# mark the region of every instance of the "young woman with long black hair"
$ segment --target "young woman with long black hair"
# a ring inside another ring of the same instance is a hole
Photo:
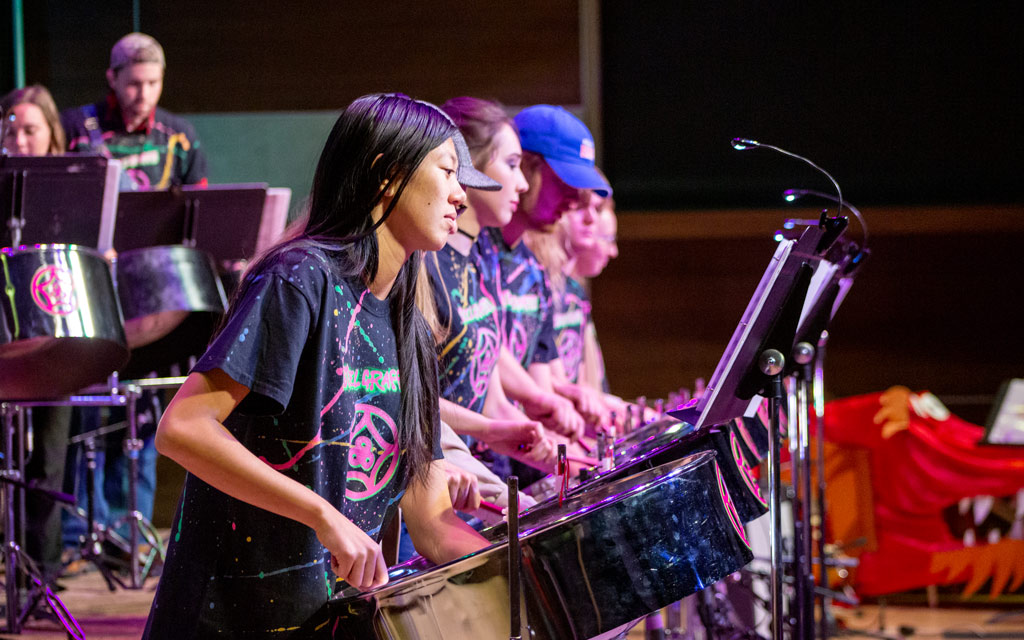
[[[172,542],[146,630],[146,638],[225,637],[286,637],[301,626],[309,628],[336,586],[330,572],[363,590],[386,583],[388,573],[377,542],[382,527],[400,504],[416,549],[435,562],[447,561],[487,545],[453,513],[440,457],[437,379],[433,341],[414,300],[421,251],[439,249],[456,229],[456,218],[466,196],[460,183],[471,185],[473,167],[459,166],[452,137],[455,127],[432,105],[391,94],[361,97],[346,108],[331,131],[315,173],[306,228],[259,259],[244,278],[221,330],[166,410],[156,437],[159,449],[189,470],[172,530]]]

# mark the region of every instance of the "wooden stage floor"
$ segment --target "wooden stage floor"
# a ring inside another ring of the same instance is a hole
[[[865,605],[855,609],[834,609],[835,615],[844,622],[848,630],[842,638],[877,638],[879,632],[894,639],[977,638],[1024,638],[1024,611],[1001,609],[889,606],[880,614],[878,605]],[[98,572],[93,570],[60,581],[67,589],[58,594],[81,626],[89,640],[122,640],[140,638],[158,579],[152,577],[141,590],[120,589],[110,592]],[[0,633],[0,639],[26,638],[33,640],[65,640],[66,634],[54,621],[30,620],[21,635]],[[643,624],[629,633],[629,640],[644,640]],[[900,627],[911,633],[900,635]]]

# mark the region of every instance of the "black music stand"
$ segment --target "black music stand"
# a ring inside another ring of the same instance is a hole
[[[806,228],[797,240],[782,239],[740,321],[703,395],[684,406],[668,412],[672,416],[689,423],[699,429],[727,422],[745,415],[767,395],[769,402],[770,424],[769,471],[771,564],[771,598],[773,638],[781,640],[783,633],[781,548],[780,450],[781,444],[779,424],[782,397],[782,378],[787,354],[791,353],[808,290],[815,267],[846,227],[846,218],[828,218],[823,215],[819,225]]]
[[[771,377],[761,372],[757,363],[766,350],[775,350],[782,354],[790,353],[814,267],[845,227],[845,218],[825,219],[822,225],[806,228],[798,240],[785,239],[780,242],[702,396],[667,413],[698,428],[725,423],[750,413],[748,409],[762,400],[754,397],[767,388]]]
[[[791,354],[786,363],[785,373],[792,376],[795,412],[788,417],[794,428],[790,435],[794,450],[791,468],[793,520],[793,569],[795,592],[796,637],[813,637],[815,593],[821,594],[820,636],[824,639],[828,634],[827,590],[827,570],[824,529],[818,539],[820,590],[815,587],[812,564],[811,477],[810,438],[813,398],[818,455],[818,496],[817,507],[823,521],[825,511],[824,496],[824,429],[823,360],[828,334],[826,329],[852,284],[854,274],[869,254],[852,242],[836,242],[816,266],[802,311]]]
[[[27,156],[0,156],[0,216],[3,220],[0,245],[12,247],[36,244],[75,244],[105,251],[112,246],[121,162],[94,155],[68,154],[61,156],[31,157]]]
[[[201,186],[187,185],[159,191],[140,190],[121,193],[117,210],[117,221],[113,241],[114,248],[119,252],[148,247],[181,244],[207,251],[219,265],[250,258],[256,249],[260,223],[267,192],[267,185],[263,183],[247,183]]]

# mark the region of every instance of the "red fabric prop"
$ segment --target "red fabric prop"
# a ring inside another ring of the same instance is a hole
[[[864,449],[869,452],[871,489],[877,548],[862,552],[853,585],[862,595],[879,595],[927,586],[967,582],[964,596],[973,594],[991,577],[993,597],[1009,585],[1012,591],[1024,584],[1024,541],[1005,538],[992,545],[981,539],[971,548],[950,532],[942,511],[963,499],[980,495],[999,496],[1014,494],[1024,486],[1024,450],[1019,448],[977,445],[985,430],[954,416],[930,393],[915,394],[899,386],[888,391],[834,401],[827,405],[825,415],[825,439],[843,448]],[[829,495],[829,503],[840,508],[843,496]]]

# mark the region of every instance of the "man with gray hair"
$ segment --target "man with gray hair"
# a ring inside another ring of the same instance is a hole
[[[122,189],[148,188],[163,189],[176,184],[206,184],[206,162],[192,124],[157,106],[162,93],[165,65],[164,51],[155,39],[143,33],[130,33],[119,40],[112,48],[106,78],[110,90],[105,101],[66,110],[60,115],[68,138],[68,151],[99,154],[119,159],[130,182],[122,181]]]

